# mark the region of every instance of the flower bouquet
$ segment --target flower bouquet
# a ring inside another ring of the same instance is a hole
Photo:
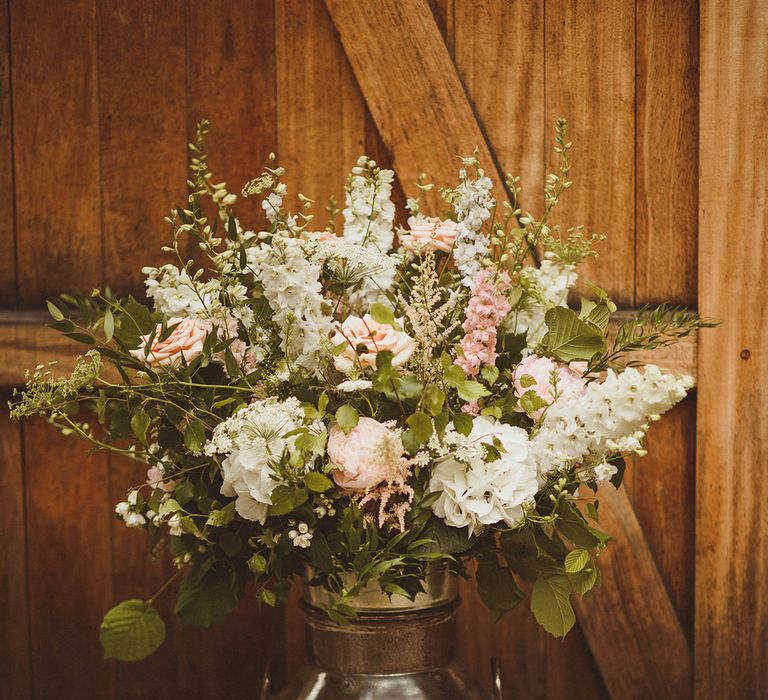
[[[521,210],[519,178],[508,176],[503,202],[496,204],[492,182],[474,157],[462,158],[457,185],[439,191],[444,211],[425,211],[437,195],[423,177],[398,227],[392,193],[393,172],[362,156],[347,178],[342,212],[331,201],[324,229],[311,214],[311,200],[299,195],[302,210],[294,215],[284,208],[283,169],[273,163],[243,188],[242,197],[260,197],[269,227],[255,232],[234,215],[235,195],[213,180],[203,148],[208,122],[200,122],[192,151],[189,200],[168,215],[174,264],[144,269],[149,305],[96,290],[86,299],[65,295],[48,303],[55,330],[90,346],[69,377],[55,378],[47,367],[37,367],[11,410],[15,417],[41,414],[60,430],[148,465],[147,480],[128,491],[115,510],[128,527],[146,530],[155,551],[166,550],[182,575],[175,612],[186,623],[208,627],[226,619],[240,597],[250,594],[269,606],[286,599],[294,576],[323,591],[329,619],[342,625],[355,616],[354,596],[374,584],[386,594],[414,598],[435,565],[476,579],[480,596],[496,620],[523,599],[519,580],[532,583],[532,613],[548,632],[562,637],[574,623],[570,594],[586,595],[601,581],[596,559],[611,538],[599,529],[596,490],[603,481],[620,486],[627,454],[643,455],[643,438],[650,424],[686,394],[694,380],[649,366],[634,368],[630,353],[665,346],[708,324],[691,312],[663,305],[612,325],[615,306],[604,291],[589,283],[576,289],[577,267],[601,237],[551,224],[551,213],[571,183],[566,123],[559,120],[554,138],[560,169],[546,178],[541,216]],[[100,633],[106,656],[135,661],[157,650],[166,628],[150,601],[124,601],[106,615]],[[83,408],[92,411],[100,428],[84,420]]]

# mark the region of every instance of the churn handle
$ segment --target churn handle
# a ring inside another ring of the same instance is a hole
[[[492,700],[503,700],[503,696],[501,678],[501,667],[500,660],[496,657],[492,657],[491,662],[492,684]]]

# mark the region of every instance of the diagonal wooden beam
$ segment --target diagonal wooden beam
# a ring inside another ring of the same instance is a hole
[[[456,156],[478,148],[480,160],[498,183],[503,182],[490,149],[426,0],[379,0],[375,3],[362,3],[357,0],[325,0],[361,89],[384,142],[392,154],[394,167],[407,194],[415,193],[414,181],[422,171],[445,183],[455,180]],[[677,617],[625,491],[604,496],[601,519],[616,536],[614,551],[603,558],[605,584],[587,604],[579,606],[580,616],[598,666],[614,698],[687,697],[690,687],[691,653]]]
[[[494,193],[497,199],[504,199],[504,177],[495,164],[493,154],[478,122],[469,99],[426,0],[381,0],[371,3],[348,0],[325,0],[354,72],[382,139],[392,155],[394,168],[407,196],[419,194],[414,183],[423,171],[440,184],[455,183],[460,162],[457,157],[470,155],[477,147],[481,165],[497,184]]]

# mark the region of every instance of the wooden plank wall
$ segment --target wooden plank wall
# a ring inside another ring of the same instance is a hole
[[[211,168],[235,190],[258,171],[272,150],[286,167],[291,196],[300,191],[314,198],[320,224],[328,195],[341,197],[344,176],[360,152],[391,162],[361,94],[323,0],[209,0],[75,0],[66,4],[33,0],[0,0],[0,239],[14,255],[0,255],[0,309],[37,308],[51,292],[109,282],[116,291],[141,291],[140,266],[161,261],[158,249],[167,232],[161,218],[184,194],[185,147],[200,116],[211,118]],[[667,298],[694,306],[697,300],[698,4],[693,0],[620,0],[599,5],[571,0],[431,0],[432,9],[498,165],[524,177],[524,207],[536,210],[555,117],[568,116],[574,141],[574,188],[567,196],[561,220],[610,234],[593,277],[628,308]],[[181,691],[191,695],[251,698],[267,659],[285,653],[292,663],[301,655],[300,617],[294,604],[283,612],[260,612],[246,602],[233,622],[208,634],[171,626],[166,644],[156,658],[128,667],[102,662],[96,634],[100,615],[115,600],[152,593],[169,572],[166,562],[149,563],[144,539],[112,520],[111,506],[142,474],[117,460],[87,457],[82,446],[68,442],[35,421],[13,426],[0,413],[0,523],[7,546],[0,551],[0,675],[9,698],[135,698]],[[694,637],[694,494],[696,406],[690,399],[650,432],[649,455],[631,469],[627,489],[689,641]],[[605,698],[609,694],[579,627],[563,643],[545,636],[522,606],[494,628],[468,586],[464,591],[462,658],[474,676],[489,688],[488,657],[501,656],[507,694],[523,698]],[[706,4],[736,42],[765,40],[752,22],[730,25]],[[695,636],[709,655],[698,670],[713,675],[716,645],[702,627]],[[712,46],[714,67],[729,59],[727,42]],[[258,203],[247,202],[238,210],[258,221]],[[408,85],[389,99],[408,101]],[[701,604],[702,614],[716,620],[716,611]],[[755,83],[767,77],[753,66]],[[711,302],[706,311],[723,313]]]

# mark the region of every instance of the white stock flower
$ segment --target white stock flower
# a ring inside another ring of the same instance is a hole
[[[279,462],[284,452],[294,450],[296,435],[286,437],[287,434],[303,425],[304,412],[298,399],[292,397],[282,401],[272,398],[255,402],[242,409],[215,428],[211,439],[205,447],[206,455],[223,454],[227,456],[222,462],[223,482],[220,493],[229,497],[237,497],[235,509],[244,519],[265,523],[272,492],[277,484],[273,467]]]
[[[286,355],[289,368],[295,366],[313,373],[319,372],[320,356],[333,330],[332,319],[323,308],[322,286],[319,281],[320,265],[310,260],[300,240],[276,235],[269,244],[263,242],[253,256],[254,272],[263,287],[263,293],[274,313],[273,320],[280,329],[282,340],[282,348]]]
[[[549,472],[569,464],[575,464],[602,458],[606,455],[619,452],[632,452],[643,455],[642,442],[650,422],[682,399],[693,385],[692,377],[664,373],[654,365],[646,365],[642,371],[629,367],[619,374],[609,369],[603,382],[591,382],[583,396],[569,398],[552,406],[545,414],[541,427],[531,439],[531,449],[536,461],[540,480]]]
[[[395,208],[391,200],[392,182],[394,178],[394,171],[385,169],[375,170],[375,163],[362,155],[349,177],[346,188],[343,233],[343,237],[346,242],[365,248],[371,248],[385,254],[392,249],[394,237],[393,231]],[[349,294],[350,302],[367,310],[372,304],[387,299],[383,293],[393,285],[395,277],[394,267],[383,267],[362,281],[361,287]]]
[[[503,522],[510,526],[516,525],[523,517],[525,504],[533,498],[538,488],[535,463],[530,459],[527,432],[521,428],[493,422],[483,416],[474,419],[472,433],[462,441],[470,448],[466,450],[455,450],[438,461],[432,473],[429,490],[442,492],[432,507],[434,513],[452,527],[468,526],[470,535],[480,526]],[[485,462],[485,445],[493,445],[501,455],[493,461]],[[455,446],[457,433],[452,431],[450,440]]]
[[[462,274],[462,283],[469,288],[472,284],[475,276],[482,267],[482,260],[488,253],[490,241],[489,236],[479,230],[490,217],[495,200],[491,194],[493,184],[490,178],[485,175],[483,169],[477,169],[477,179],[470,179],[464,166],[459,171],[461,181],[454,191],[454,206],[457,218],[456,241],[453,250],[453,257],[457,267]]]
[[[192,279],[187,272],[169,264],[159,268],[147,267],[143,268],[142,272],[147,275],[145,282],[147,296],[154,301],[154,309],[168,317],[192,318],[196,317],[203,318],[208,316],[213,305],[217,302],[220,290],[219,282],[215,280],[204,282]]]

